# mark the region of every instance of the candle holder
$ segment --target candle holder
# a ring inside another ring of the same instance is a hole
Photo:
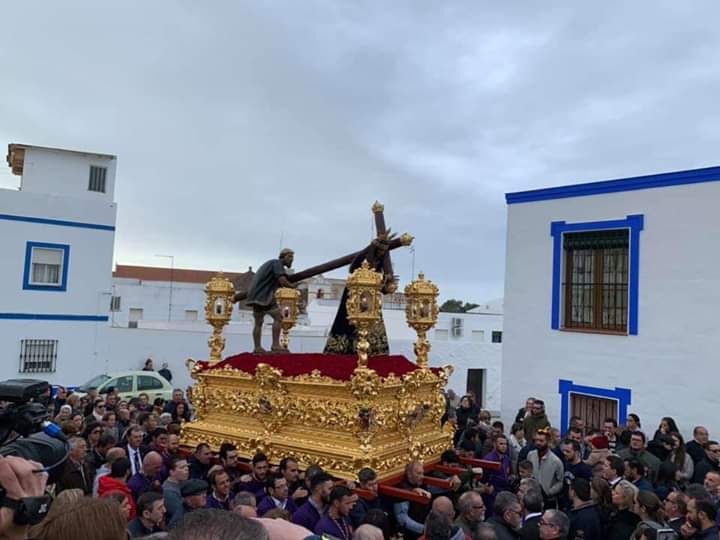
[[[285,287],[276,289],[275,297],[281,313],[281,329],[280,344],[283,349],[289,349],[289,332],[295,326],[299,312],[299,306],[301,295],[300,291],[296,289]]]
[[[420,272],[418,279],[405,286],[406,306],[406,318],[408,325],[416,331],[418,338],[414,346],[418,367],[423,370],[428,368],[428,357],[431,346],[426,334],[437,323],[438,313],[437,299],[439,292],[438,287],[430,281],[425,279],[424,274]]]
[[[231,281],[226,278],[221,272],[210,280],[207,284],[205,290],[207,296],[205,308],[207,321],[213,328],[213,333],[208,342],[210,349],[209,363],[214,364],[222,361],[222,353],[225,347],[225,339],[223,335],[223,329],[229,322],[232,316],[233,305],[234,287]]]
[[[369,329],[381,319],[383,277],[381,273],[374,271],[365,260],[360,267],[351,274],[347,281],[347,287],[349,292],[346,305],[348,320],[357,328],[358,338],[356,348],[358,356],[358,369],[367,369],[367,362],[370,345],[368,339]]]

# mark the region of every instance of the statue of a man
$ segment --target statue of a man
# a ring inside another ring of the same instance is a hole
[[[267,261],[260,266],[253,278],[248,291],[246,303],[253,308],[254,322],[253,337],[255,353],[262,353],[266,352],[261,345],[262,327],[265,315],[269,315],[273,318],[272,333],[272,351],[277,352],[284,351],[279,342],[281,327],[281,313],[275,298],[275,292],[280,287],[288,287],[293,288],[297,286],[288,281],[286,268],[291,268],[295,253],[290,249],[282,249],[278,258]]]

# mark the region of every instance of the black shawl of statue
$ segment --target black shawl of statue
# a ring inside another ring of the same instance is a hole
[[[348,290],[345,286],[337,313],[323,352],[327,354],[356,354],[357,335],[356,328],[348,321],[346,304],[348,297]],[[381,312],[380,320],[370,329],[368,340],[370,345],[369,356],[387,355],[389,351],[387,336]],[[375,246],[371,244],[366,250],[355,258],[349,268],[350,274],[362,265],[363,261],[367,260],[370,266],[378,272],[383,272],[384,258],[376,254]],[[389,256],[388,252],[383,256]]]

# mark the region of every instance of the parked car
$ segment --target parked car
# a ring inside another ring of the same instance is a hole
[[[168,401],[172,399],[173,388],[167,380],[156,372],[152,371],[126,371],[109,374],[101,374],[74,389],[73,392],[83,398],[89,388],[95,387],[100,394],[106,394],[111,387],[115,387],[119,393],[120,399],[127,400],[138,396],[142,393],[147,394],[150,402],[159,397]]]

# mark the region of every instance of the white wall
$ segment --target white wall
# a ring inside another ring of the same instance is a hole
[[[673,416],[686,435],[697,424],[707,425],[716,436],[720,434],[720,419],[713,413],[720,404],[717,355],[720,348],[717,308],[720,303],[720,255],[716,239],[720,229],[720,182],[707,183],[508,205],[508,217],[502,388],[503,419],[510,420],[529,394],[545,399],[550,421],[558,425],[560,416],[559,379],[570,379],[576,384],[607,388],[623,387],[632,389],[632,403],[628,411],[639,414],[647,431],[653,432],[662,416]],[[558,331],[550,329],[553,244],[549,229],[552,221],[581,222],[623,219],[630,214],[644,214],[644,229],[640,234],[639,295],[639,336],[600,335]]]
[[[57,372],[47,377],[54,382],[61,382],[70,376],[77,377],[96,371],[97,348],[99,328],[107,326],[106,322],[55,320],[20,320],[16,317],[59,316],[106,317],[110,298],[114,235],[112,230],[23,221],[27,218],[98,225],[115,227],[116,207],[111,198],[80,200],[70,188],[69,170],[78,165],[78,154],[58,152],[35,152],[27,149],[22,190],[0,189],[0,214],[13,216],[21,220],[0,218],[0,359],[0,379],[34,376],[19,373],[20,342],[24,339],[58,339]],[[27,242],[36,242],[69,245],[66,291],[24,290],[23,283]],[[51,193],[40,193],[40,189],[46,189]],[[58,166],[54,166],[51,158],[57,160]]]
[[[98,201],[112,202],[114,197],[114,190],[116,166],[116,158],[84,153],[33,147],[28,147],[25,151],[21,189],[22,191],[56,195]],[[107,168],[106,179],[106,193],[88,191],[90,165]]]
[[[102,293],[106,295],[110,292],[114,236],[114,231],[73,227],[0,219],[0,251],[3,255],[3,261],[0,265],[0,313],[28,313],[89,315],[106,314],[109,297],[101,298]],[[70,245],[67,291],[49,291],[23,290],[23,276],[27,241]],[[101,213],[90,204],[81,205],[88,210],[83,216],[77,209],[71,215],[58,215],[59,208],[54,205],[56,197],[5,190],[0,190],[0,214],[20,215],[45,218],[52,213],[54,219],[73,221],[77,218],[84,223],[103,214],[100,224],[114,225],[115,207],[103,204]]]

